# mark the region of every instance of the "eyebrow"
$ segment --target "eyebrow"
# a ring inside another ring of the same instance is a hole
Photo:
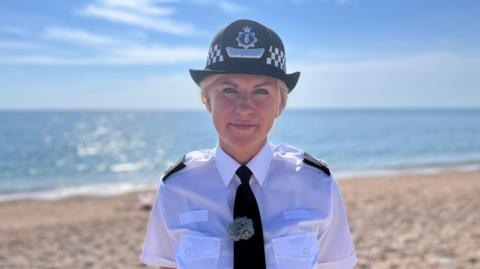
[[[221,84],[224,84],[229,85],[235,87],[239,88],[238,87],[238,85],[228,80],[223,81]]]
[[[257,84],[254,86],[255,88],[268,85],[272,85],[274,84],[270,81],[264,81],[266,82],[262,82],[258,84]],[[221,83],[223,85],[231,85],[229,86],[237,87],[238,89],[238,85],[233,82],[229,80],[226,80]]]
[[[267,81],[260,83],[256,85],[255,86],[255,87],[259,87],[268,85],[272,85],[274,84],[270,81]]]

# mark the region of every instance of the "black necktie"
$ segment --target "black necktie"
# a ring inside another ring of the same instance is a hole
[[[249,184],[252,173],[248,167],[243,165],[235,171],[242,183],[238,186],[236,193],[234,208],[234,219],[238,217],[247,217],[253,221],[254,231],[254,235],[247,240],[234,241],[234,269],[266,269],[264,248],[263,231],[260,214],[257,202]]]

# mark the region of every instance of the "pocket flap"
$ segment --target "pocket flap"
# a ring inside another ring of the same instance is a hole
[[[214,237],[195,235],[184,235],[181,239],[178,245],[177,254],[183,259],[198,259],[210,257],[218,257],[220,253],[221,242],[220,238]]]
[[[298,220],[313,221],[322,222],[326,220],[327,216],[324,212],[317,210],[313,209],[297,208],[295,209],[291,209],[285,210],[281,213],[283,213],[283,219],[286,220]]]
[[[299,259],[308,259],[313,256],[317,255],[318,249],[316,242],[315,237],[313,233],[304,233],[302,234],[290,235],[276,238],[272,240],[273,248],[276,257],[287,257]]]
[[[179,214],[180,224],[183,225],[198,222],[204,222],[208,221],[208,210],[197,210],[193,211],[189,211],[185,212]]]
[[[311,210],[305,209],[289,209],[291,210],[287,210],[283,211],[283,216],[285,220],[300,219],[312,219],[313,217],[313,213]]]

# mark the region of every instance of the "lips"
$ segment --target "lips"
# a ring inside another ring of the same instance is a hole
[[[259,124],[247,123],[229,123],[229,125],[236,129],[241,130],[248,130],[256,128],[258,125]]]

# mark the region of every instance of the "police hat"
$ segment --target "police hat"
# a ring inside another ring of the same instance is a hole
[[[207,76],[215,74],[229,74],[233,73],[244,74],[264,75],[280,79],[285,82],[290,92],[293,90],[300,76],[300,72],[296,72],[291,74],[286,74],[286,60],[284,46],[279,36],[272,30],[257,22],[250,20],[236,20],[216,34],[212,42],[209,49],[206,66],[203,70],[196,70],[190,69],[190,74],[194,81],[198,84]]]

